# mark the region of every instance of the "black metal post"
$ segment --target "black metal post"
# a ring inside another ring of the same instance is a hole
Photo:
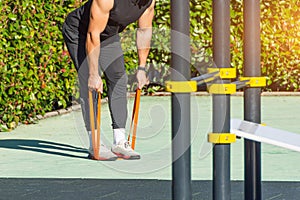
[[[172,199],[185,200],[192,199],[191,190],[191,164],[190,135],[190,93],[172,93],[172,162]],[[189,33],[190,25],[189,21],[190,16],[189,13],[190,11],[189,0],[171,0],[171,53],[172,81],[186,81],[190,80],[190,38]]]
[[[213,56],[216,66],[220,68],[225,67],[230,67],[230,0],[213,0]],[[230,144],[215,144],[213,151],[213,200],[229,200],[231,191],[230,182]],[[213,97],[213,133],[230,133],[230,95],[214,94]],[[227,83],[227,81],[220,81],[220,83]]]
[[[260,32],[260,0],[244,0],[244,77],[261,77],[260,58],[261,51]],[[261,188],[261,144],[257,142],[252,141],[245,139],[244,147],[245,149],[245,184],[244,188],[245,192],[245,200],[258,200],[262,199]],[[244,92],[244,118],[245,120],[257,123],[261,123],[261,88],[247,88]]]

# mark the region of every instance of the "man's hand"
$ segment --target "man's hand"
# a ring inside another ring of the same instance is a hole
[[[146,72],[142,70],[138,70],[136,76],[138,83],[138,88],[141,89],[146,85],[150,84],[149,83],[149,81],[147,77],[146,76]]]
[[[103,93],[103,83],[101,78],[98,74],[96,75],[90,75],[88,81],[88,86],[89,90],[96,90],[98,92]]]

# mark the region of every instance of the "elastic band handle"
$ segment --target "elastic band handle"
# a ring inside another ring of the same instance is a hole
[[[130,136],[132,132],[132,140],[131,145],[132,149],[135,149],[136,135],[138,120],[139,111],[140,99],[141,89],[137,89],[136,91],[134,104],[132,116],[132,120],[130,125],[130,129],[128,137],[128,141],[130,141]]]

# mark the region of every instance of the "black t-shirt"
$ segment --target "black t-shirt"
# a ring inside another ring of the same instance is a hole
[[[114,5],[110,12],[108,21],[106,26],[104,30],[100,35],[100,40],[103,41],[110,37],[115,36],[126,28],[127,25],[134,22],[139,19],[139,18],[144,12],[151,4],[152,0],[114,0]],[[71,12],[67,17],[65,22],[71,32],[78,33],[83,36],[86,36],[87,31],[89,22],[90,14],[90,8],[93,0],[90,0],[82,6]]]

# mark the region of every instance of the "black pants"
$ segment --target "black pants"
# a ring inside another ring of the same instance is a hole
[[[125,69],[123,53],[121,48],[119,36],[110,38],[102,42],[101,43],[99,62],[99,73],[103,72],[104,74],[108,89],[109,108],[111,115],[113,129],[120,128],[125,128],[127,117],[127,99],[126,95],[127,91],[127,84],[128,78]],[[90,131],[89,103],[88,98],[88,88],[89,68],[87,60],[85,44],[86,42],[86,35],[82,35],[75,31],[70,29],[66,22],[63,27],[63,36],[69,52],[77,70],[78,74],[80,89],[80,98],[83,116],[85,124],[87,130]],[[93,96],[96,100],[96,91]],[[95,113],[97,108],[94,103]]]

